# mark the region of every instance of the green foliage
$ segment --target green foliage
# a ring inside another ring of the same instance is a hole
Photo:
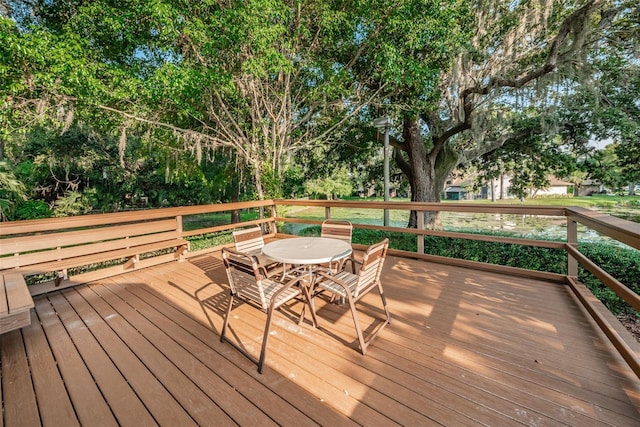
[[[637,59],[637,51],[631,46],[638,43],[630,34],[639,34],[637,30],[639,23],[637,12],[628,14],[625,19],[616,20],[605,36],[596,41],[596,47],[586,55],[579,74],[572,77],[573,90],[567,91],[561,99],[560,108],[561,121],[564,125],[561,133],[566,142],[575,146],[590,139],[603,140],[614,141],[603,150],[585,152],[581,162],[584,169],[589,173],[591,178],[598,180],[620,195],[623,187],[640,181],[640,106],[637,101],[640,90],[640,65]],[[585,73],[589,75],[588,79],[581,79]]]
[[[284,197],[283,188],[283,177],[275,171],[269,166],[265,166],[261,175],[262,179],[262,183],[264,188],[264,194],[265,198],[279,199]]]
[[[89,198],[77,191],[69,191],[63,196],[58,198],[55,203],[54,212],[54,216],[61,217],[79,215],[89,213],[92,209]]]
[[[604,244],[588,243],[583,243],[578,246],[580,251],[602,269],[607,272],[634,292],[640,295],[640,256],[637,250],[613,246]],[[580,268],[579,279],[615,314],[625,313],[630,314],[635,313],[634,309],[621,299],[612,291],[590,273],[582,268]]]
[[[232,234],[228,232],[223,233],[216,233],[198,236],[193,236],[188,238],[190,244],[190,248],[192,252],[213,247],[220,245],[232,243],[233,239]]]
[[[389,238],[391,248],[395,249],[411,251],[415,252],[417,249],[416,239],[411,235],[404,233],[388,232],[384,232],[373,230],[354,229],[352,240],[355,243],[365,245],[370,245],[378,242],[385,238]],[[304,229],[298,234],[302,236],[320,236],[321,226],[311,226]]]
[[[17,203],[18,204],[26,198],[26,186],[16,176],[10,164],[6,161],[0,161],[0,221],[11,219]]]
[[[482,156],[472,163],[481,173],[478,184],[483,184],[492,179],[498,179],[505,174],[510,180],[509,193],[522,200],[526,198],[535,196],[537,190],[548,188],[550,184],[549,176],[564,177],[575,176],[576,170],[575,154],[567,150],[565,142],[560,138],[543,131],[543,117],[539,112],[531,110],[524,113],[512,125],[518,136],[507,140],[502,146]]]
[[[16,210],[15,217],[12,219],[19,220],[23,220],[36,219],[47,218],[51,217],[53,213],[49,207],[49,205],[43,201],[39,200],[29,200],[20,204]]]
[[[606,149],[594,151],[584,158],[579,163],[579,168],[585,171],[589,177],[600,182],[606,187],[615,191],[621,184],[620,175],[617,166],[617,158],[611,147],[604,147]]]
[[[304,171],[300,165],[296,165],[288,168],[287,169],[284,174],[283,181],[282,193],[285,198],[294,198],[301,197],[304,193],[304,185],[305,175]]]
[[[329,200],[333,198],[333,197],[348,196],[352,194],[353,190],[348,171],[344,168],[340,168],[332,171],[331,175],[325,178],[321,178],[309,180],[304,183],[305,190],[308,194],[325,196]]]
[[[183,217],[183,226],[186,231],[199,229],[223,225],[227,225],[231,223],[231,212],[219,212],[215,213],[210,213],[198,215],[191,215]],[[240,221],[251,221],[259,218],[259,209],[249,209],[247,210],[242,210],[240,214]]]
[[[425,236],[425,253],[467,260],[528,269],[562,274],[566,274],[567,259],[563,251],[545,248],[524,246],[497,242],[490,242],[432,236]]]
[[[301,194],[303,179],[326,179],[334,168],[346,165],[353,173],[350,182],[359,188],[380,180],[379,144],[370,125],[372,117],[391,113],[399,124],[407,117],[418,118],[425,136],[454,135],[473,126],[473,134],[435,144],[437,138],[420,140],[417,148],[446,147],[425,157],[438,160],[437,174],[445,174],[464,148],[467,161],[482,151],[478,148],[508,127],[501,125],[522,107],[509,104],[509,98],[526,97],[534,107],[573,92],[582,97],[562,101],[582,108],[566,116],[574,130],[562,133],[565,142],[584,142],[597,126],[616,130],[596,134],[618,139],[626,148],[618,152],[623,179],[631,181],[636,161],[638,68],[632,57],[637,31],[637,5],[631,2],[616,3],[625,13],[618,15],[610,11],[590,14],[594,26],[569,26],[577,41],[582,27],[610,32],[593,34],[594,54],[585,57],[585,79],[571,71],[573,44],[565,42],[558,74],[551,79],[514,90],[500,81],[523,75],[541,65],[560,23],[585,2],[543,3],[494,1],[477,5],[459,0],[449,2],[404,0],[320,1],[261,0],[218,2],[77,0],[37,1],[20,3],[20,12],[0,18],[0,138],[6,142],[7,158],[31,171],[17,176],[28,186],[28,195],[51,203],[67,191],[94,191],[91,202],[96,210],[123,209],[147,200],[154,206]],[[530,171],[562,155],[550,137],[539,141],[529,138],[511,146],[515,152],[535,146],[522,170]],[[543,181],[541,174],[523,173],[521,189]],[[328,189],[326,183],[316,182],[316,193],[349,194],[348,188]],[[582,89],[599,84],[602,97]],[[406,136],[396,135],[396,148],[408,144]],[[597,21],[605,16],[617,25],[610,31],[608,20]],[[467,88],[471,91],[465,101],[459,97]],[[554,84],[557,91],[545,91]]]

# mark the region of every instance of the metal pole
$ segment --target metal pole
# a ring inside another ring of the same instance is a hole
[[[389,182],[390,178],[389,174],[389,133],[392,122],[388,116],[384,116],[378,118],[373,121],[373,126],[377,128],[381,133],[384,128],[384,146],[383,150],[384,164],[384,203],[389,202]],[[389,226],[389,210],[384,207],[384,226]]]
[[[389,172],[389,127],[388,124],[385,128],[384,141],[384,201],[389,203],[389,179],[390,181]],[[384,226],[389,226],[389,210],[385,208],[384,211]]]

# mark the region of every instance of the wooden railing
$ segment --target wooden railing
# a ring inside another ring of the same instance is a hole
[[[183,240],[194,235],[229,230],[237,226],[232,224],[201,228],[196,231],[185,229],[185,217],[214,214],[232,209],[269,209],[269,217],[252,221],[254,223],[273,223],[273,202],[269,201],[239,203],[234,205],[214,205],[159,209],[22,221],[0,222],[0,275],[17,273],[27,277],[31,294],[35,295],[107,277],[140,268],[149,267],[165,262],[184,259],[189,242]]]
[[[447,264],[538,278],[560,282],[564,282],[564,275],[510,267],[493,265],[457,259],[445,258],[424,253],[424,236],[434,236],[492,242],[497,242],[557,249],[564,249],[566,243],[552,241],[467,233],[439,230],[432,230],[424,229],[423,215],[417,214],[418,227],[414,228],[361,224],[354,222],[354,228],[400,233],[414,235],[416,239],[417,252],[412,252],[393,250],[389,252],[435,262],[446,262]],[[491,213],[500,214],[537,215],[559,217],[564,217],[564,207],[554,207],[449,203],[382,202],[336,201],[302,200],[275,200],[276,207],[294,206],[319,207],[324,208],[324,218],[330,218],[332,209],[344,208],[370,210],[379,210],[382,224],[382,213],[384,209],[393,210],[427,212]],[[316,221],[287,217],[277,217],[276,221],[284,223],[296,223],[321,224],[321,219]]]
[[[287,237],[276,231],[276,225],[290,223],[320,225],[323,218],[330,218],[335,209],[345,208],[364,210],[380,210],[380,225],[384,210],[416,211],[509,214],[567,218],[567,240],[553,241],[466,233],[441,230],[427,230],[418,222],[418,228],[411,228],[364,224],[359,224],[355,218],[351,218],[355,228],[406,234],[415,236],[417,252],[395,249],[390,250],[391,254],[506,274],[532,277],[569,285],[577,297],[640,378],[640,353],[636,342],[630,342],[628,335],[614,317],[577,279],[579,264],[589,271],[634,308],[640,312],[640,296],[594,263],[578,250],[578,223],[636,249],[640,249],[640,225],[611,216],[580,208],[512,205],[452,203],[371,202],[351,201],[283,200],[260,201],[158,209],[119,213],[39,220],[0,223],[0,246],[4,238],[15,240],[16,236],[28,236],[37,233],[56,233],[61,224],[81,228],[91,227],[98,222],[114,224],[173,217],[179,222],[181,238],[194,239],[203,235],[223,235],[223,239],[207,248],[192,250],[187,256],[195,256],[214,251],[231,244],[230,230],[257,224],[262,225],[269,237]],[[567,253],[567,275],[443,257],[424,253],[424,236],[435,236],[491,242],[498,242],[563,250]],[[296,218],[283,213],[292,207],[322,208],[323,214],[319,219]],[[250,219],[235,223],[230,222],[233,211],[261,211]],[[224,219],[218,218],[218,223],[208,218],[224,214]],[[197,226],[192,225],[199,215],[204,217]],[[355,243],[356,250],[365,248]],[[4,269],[0,257],[0,271]],[[419,222],[423,216],[417,215]]]
[[[324,208],[324,218],[330,218],[332,210],[339,208],[389,210],[413,210],[417,212],[453,212],[486,213],[565,217],[567,221],[567,234],[566,241],[552,241],[465,233],[437,230],[424,230],[421,221],[423,215],[417,214],[418,228],[414,229],[362,224],[354,224],[355,228],[405,233],[416,235],[418,252],[414,253],[404,251],[390,250],[394,254],[465,267],[493,271],[504,274],[519,275],[561,282],[570,286],[578,301],[583,305],[637,375],[640,377],[640,348],[603,304],[594,297],[584,284],[578,281],[578,263],[584,267],[636,310],[640,312],[640,296],[594,263],[578,251],[578,224],[583,225],[601,234],[636,249],[640,249],[640,224],[635,223],[608,215],[577,207],[561,207],[448,203],[373,202],[340,201],[276,200],[276,207],[296,206],[317,207]],[[424,254],[424,239],[426,235],[505,243],[565,250],[567,254],[567,275],[488,264]],[[312,220],[284,217],[276,217],[277,222],[320,224],[321,220]]]

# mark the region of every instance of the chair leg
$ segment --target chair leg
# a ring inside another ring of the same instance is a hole
[[[258,369],[259,373],[262,373],[262,367],[264,363],[266,349],[266,345],[269,332],[269,328],[271,323],[271,314],[268,315],[265,333],[261,350],[260,359],[257,359],[250,354],[238,343],[226,338],[226,331],[228,327],[229,320],[233,305],[234,295],[231,293],[229,304],[226,311],[220,336],[220,341],[229,343],[231,345],[237,350],[254,363],[258,365]]]
[[[226,311],[223,323],[223,325],[220,337],[220,341],[224,343],[226,331],[228,325],[230,314],[232,309],[234,296],[233,293],[230,293],[230,297],[229,304]]]
[[[379,281],[378,286],[378,287],[383,306],[386,316],[387,322],[385,323],[390,323],[391,319],[391,315],[389,310],[388,307],[386,299],[382,286],[382,285]]]
[[[357,313],[355,306],[355,301],[349,294],[348,297],[349,303],[359,342],[362,354],[366,356],[367,347],[377,336],[385,326],[389,324],[391,320],[391,316],[382,287],[381,283],[378,283],[378,288],[386,317],[381,325],[373,332],[369,336],[366,341],[359,323]]]
[[[352,315],[353,320],[355,327],[357,336],[362,354],[366,355],[367,344],[365,341],[363,333],[359,323],[354,300],[351,295],[347,295],[350,308]]]
[[[276,310],[272,307],[270,307],[267,317],[264,334],[261,349],[261,351],[258,363],[258,373],[262,374],[264,362],[266,357],[266,352],[269,335],[272,319],[273,311]]]

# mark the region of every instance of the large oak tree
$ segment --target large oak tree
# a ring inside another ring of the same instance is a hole
[[[421,29],[421,17],[430,11],[410,14],[410,22],[392,22],[384,36],[399,41],[383,61],[376,63],[381,82],[387,83],[387,96],[381,103],[383,111],[397,118],[401,128],[392,142],[396,150],[396,161],[410,181],[413,201],[438,202],[446,179],[455,168],[494,150],[508,141],[525,143],[532,132],[545,132],[549,129],[514,128],[512,119],[527,108],[543,106],[552,99],[547,89],[560,86],[566,76],[575,79],[578,74],[588,79],[588,73],[578,73],[584,57],[594,46],[595,41],[608,35],[608,29],[637,12],[638,6],[633,2],[595,0],[566,2],[536,1],[490,1],[467,3],[470,10],[465,12],[463,4],[438,20],[447,24],[440,36],[426,38],[415,43],[414,28],[428,33],[429,29]],[[431,78],[404,80],[414,61],[425,77],[431,72]],[[426,2],[408,2],[400,3],[417,12]],[[437,215],[427,215],[426,224],[437,227]],[[439,63],[428,63],[421,58],[432,58],[441,56]],[[416,226],[415,212],[410,219],[410,226]],[[440,46],[455,48],[445,52]],[[435,3],[429,7],[442,11]],[[451,44],[451,40],[461,42],[458,46]],[[464,37],[464,29],[472,31]],[[465,17],[473,21],[465,24]]]

